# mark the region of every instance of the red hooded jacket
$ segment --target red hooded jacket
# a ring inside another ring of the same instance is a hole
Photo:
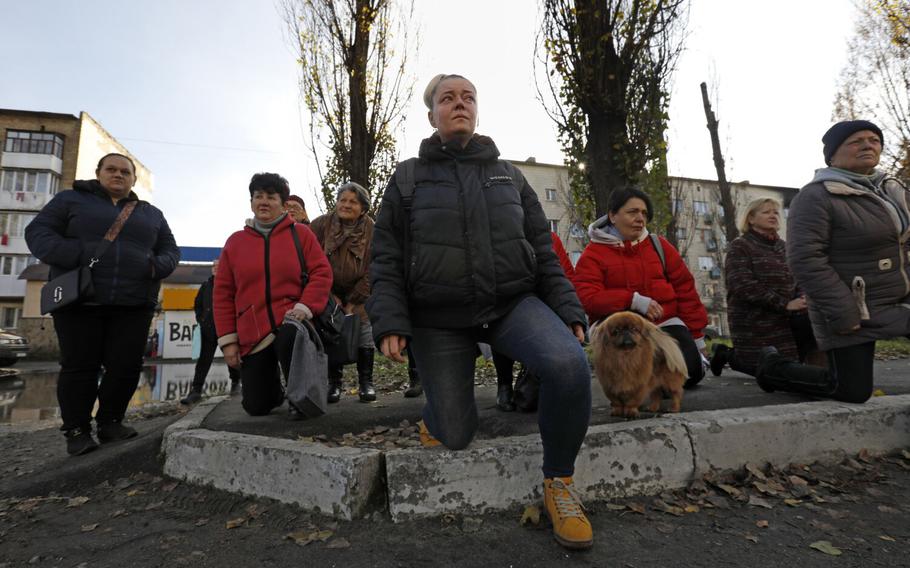
[[[564,271],[566,276],[570,281],[573,279],[575,271],[570,259],[559,236],[555,232],[551,232],[551,236],[553,249],[556,254],[560,264]]]
[[[299,303],[304,305],[315,315],[320,314],[325,307],[332,284],[332,269],[316,237],[306,225],[296,223],[288,216],[274,227],[267,238],[249,226],[231,235],[226,242],[221,254],[213,292],[215,324],[220,346],[238,342],[241,356],[247,354],[264,338],[281,324],[285,314]],[[306,287],[301,287],[301,267],[291,233],[293,227],[298,233],[309,278]]]
[[[664,269],[649,237],[645,237],[636,243],[617,240],[610,244],[591,242],[584,250],[575,268],[574,286],[585,310],[592,322],[602,319],[616,312],[632,309],[634,292],[658,302],[663,309],[663,318],[657,324],[675,317],[681,318],[696,340],[701,337],[707,324],[707,313],[698,295],[693,278],[678,252],[668,241],[660,237],[665,256],[667,277],[664,276]]]

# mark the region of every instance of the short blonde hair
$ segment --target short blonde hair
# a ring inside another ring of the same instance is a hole
[[[742,219],[739,228],[741,233],[745,234],[751,230],[751,226],[749,220],[760,208],[767,204],[773,204],[780,212],[781,206],[780,202],[772,198],[759,198],[750,202]]]
[[[438,74],[431,79],[424,90],[423,99],[425,105],[429,110],[433,110],[434,103],[433,100],[437,89],[440,83],[445,80],[454,78],[463,79],[468,82],[476,89],[471,81],[459,74]]]

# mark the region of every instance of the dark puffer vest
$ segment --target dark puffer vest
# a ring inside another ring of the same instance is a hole
[[[468,328],[490,323],[506,315],[521,298],[537,294],[566,324],[585,323],[584,312],[553,251],[547,220],[535,193],[518,170],[506,162],[498,160],[499,153],[491,138],[475,135],[463,149],[454,144],[443,144],[436,134],[422,142],[415,171],[415,185],[409,219],[406,215],[394,176],[386,189],[376,222],[370,271],[372,294],[366,305],[376,341],[389,334],[411,337],[412,327]],[[405,251],[405,231],[410,225],[409,251]]]

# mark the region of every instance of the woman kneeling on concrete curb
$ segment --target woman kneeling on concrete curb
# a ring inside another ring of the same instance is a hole
[[[310,226],[327,256],[333,271],[332,292],[338,305],[348,314],[357,314],[361,320],[361,335],[357,353],[357,367],[359,387],[359,398],[361,402],[372,402],[376,400],[373,378],[374,349],[371,329],[364,305],[370,294],[370,286],[368,270],[370,249],[375,224],[367,213],[370,205],[369,194],[365,188],[354,182],[347,182],[338,189],[335,210],[315,219]],[[330,360],[328,368],[329,382],[328,403],[339,402],[343,389],[343,364]]]
[[[386,190],[376,223],[370,271],[373,289],[367,304],[375,340],[385,356],[400,362],[406,346],[415,358],[426,396],[421,431],[424,444],[441,443],[454,450],[467,447],[479,427],[474,391],[474,368],[478,342],[489,343],[494,350],[524,364],[541,378],[539,423],[542,440],[545,508],[553,523],[555,538],[568,548],[588,548],[593,543],[592,530],[573,485],[574,463],[587,430],[591,411],[591,374],[582,346],[585,329],[585,314],[553,251],[545,215],[535,193],[515,167],[498,159],[499,152],[490,138],[476,134],[477,94],[473,83],[458,75],[437,75],[423,93],[430,123],[437,131],[422,142],[418,158],[400,163]]]
[[[910,228],[909,191],[901,182],[876,169],[882,152],[883,136],[879,127],[867,120],[837,122],[822,138],[827,167],[817,170],[814,179],[802,189],[792,202],[788,219],[787,257],[789,265],[798,286],[806,292],[810,319],[819,348],[828,353],[828,368],[800,365],[768,347],[762,353],[757,378],[762,389],[791,391],[856,403],[866,402],[873,392],[873,366],[876,340],[908,335],[910,331],[910,272],[908,266]]]
[[[307,226],[297,223],[284,211],[289,192],[288,182],[276,173],[261,173],[253,175],[249,187],[253,216],[243,229],[230,236],[224,246],[215,280],[214,297],[214,315],[219,345],[229,366],[241,369],[242,407],[251,416],[266,415],[283,403],[285,397],[279,375],[279,367],[287,378],[297,327],[281,323],[287,316],[300,321],[311,319],[325,308],[332,283],[331,268],[316,238]],[[305,283],[294,236],[295,231],[309,278]],[[289,415],[293,420],[303,417],[297,409],[289,405]]]
[[[98,403],[95,419],[99,441],[103,443],[136,437],[138,431],[121,423],[139,381],[144,351],[161,281],[176,269],[180,254],[170,229],[161,211],[139,198],[132,190],[137,180],[135,164],[128,156],[109,153],[98,162],[95,180],[75,181],[72,191],[59,192],[26,228],[25,237],[32,254],[50,266],[52,279],[81,266],[91,266],[92,296],[52,312],[61,354],[57,393],[69,455],[80,455],[96,449],[91,426],[93,406]],[[103,239],[110,245],[98,258],[94,258]]]

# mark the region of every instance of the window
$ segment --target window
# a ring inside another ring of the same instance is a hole
[[[715,266],[714,261],[712,257],[704,256],[698,256],[698,262],[699,270],[710,271]]]
[[[699,229],[701,240],[704,244],[707,251],[712,252],[717,251],[718,245],[713,229]]]
[[[43,132],[33,132],[8,130],[4,151],[15,153],[26,153],[54,155],[62,159],[63,145],[63,138],[58,134]]]
[[[546,201],[556,201],[556,198],[557,194],[555,189],[546,189],[545,192],[546,197]]]
[[[704,201],[694,201],[693,203],[694,211],[696,215],[706,215],[709,211],[708,207],[708,203]]]
[[[15,237],[23,237],[25,229],[29,223],[33,220],[36,215],[30,214],[2,213],[0,216],[0,234]]]
[[[558,233],[558,220],[550,219],[548,221],[549,226],[549,230],[552,232]]]
[[[672,213],[675,215],[683,209],[683,203],[682,199],[674,198],[672,201]]]
[[[45,171],[19,170],[7,169],[2,172],[2,181],[0,181],[0,188],[4,191],[20,193],[28,192],[33,193],[42,193],[52,195],[56,195],[59,185],[59,177],[54,173]]]
[[[18,276],[26,267],[37,263],[38,261],[33,256],[27,255],[8,255],[0,257],[0,274],[8,276]]]
[[[787,219],[789,214],[789,207],[784,207],[782,211],[782,217],[785,219]]]
[[[684,242],[687,237],[687,232],[686,228],[682,227],[681,228],[677,228],[676,233],[677,242]]]
[[[13,329],[17,327],[20,309],[13,307],[4,307],[2,310],[2,327],[6,329]]]
[[[717,293],[717,289],[716,284],[712,283],[705,283],[703,289],[705,297],[710,298],[714,297]]]
[[[585,230],[583,226],[578,223],[574,223],[570,229],[570,236],[577,239],[584,238],[585,234]]]
[[[5,275],[13,275],[13,265],[14,257],[10,256],[2,256],[0,262],[0,274]]]

